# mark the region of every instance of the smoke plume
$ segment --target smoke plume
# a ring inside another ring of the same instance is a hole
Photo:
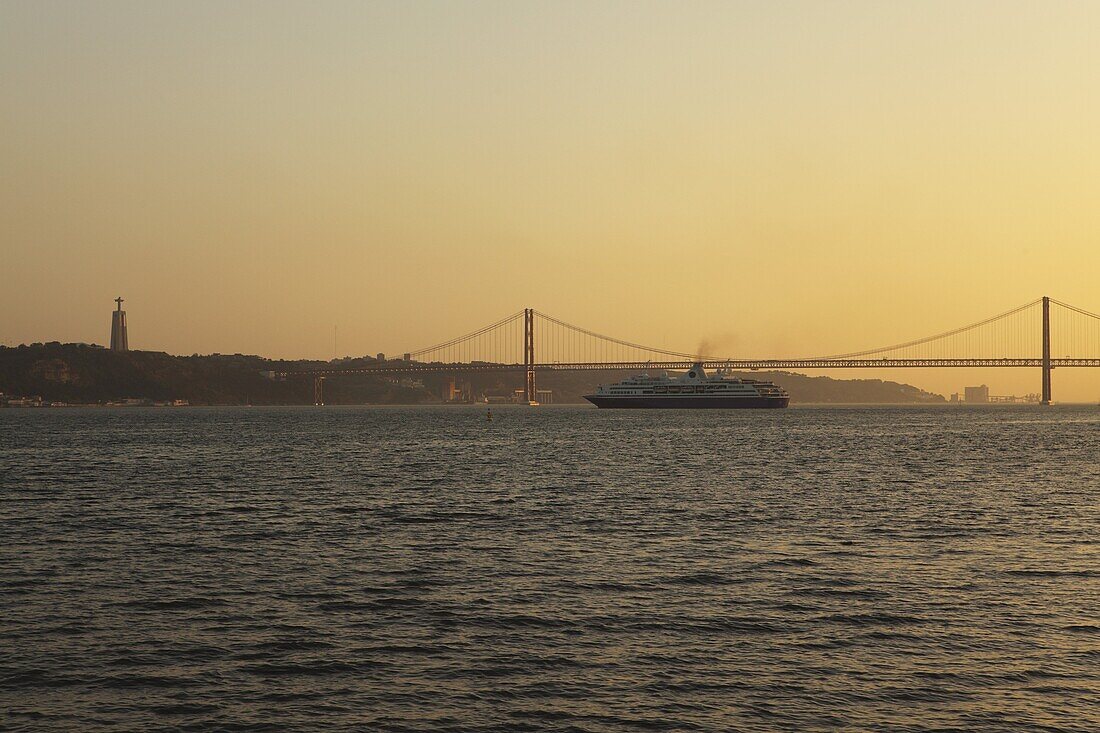
[[[699,343],[696,350],[696,357],[702,359],[709,358],[718,359],[735,357],[739,343],[738,335],[731,333],[726,333],[704,337]]]

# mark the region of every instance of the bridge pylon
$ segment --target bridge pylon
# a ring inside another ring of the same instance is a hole
[[[1051,387],[1051,369],[1050,312],[1050,298],[1045,295],[1042,299],[1042,392],[1041,405],[1049,406],[1052,400]]]
[[[535,362],[534,333],[534,309],[524,309],[524,360],[526,377],[525,382],[525,398],[528,404],[533,403],[536,398],[535,375],[534,366]]]

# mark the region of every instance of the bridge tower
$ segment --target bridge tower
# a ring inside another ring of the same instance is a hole
[[[1045,295],[1042,299],[1042,392],[1041,405],[1050,405],[1052,397],[1051,392],[1051,373],[1050,330],[1050,298]]]
[[[323,387],[325,376],[316,376],[314,380],[314,406],[324,406]]]
[[[534,366],[535,362],[534,349],[534,309],[524,309],[524,360],[526,376],[525,385],[525,397],[528,404],[532,403],[536,397],[535,377]]]

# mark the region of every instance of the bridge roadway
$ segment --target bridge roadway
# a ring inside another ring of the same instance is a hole
[[[535,371],[676,370],[689,369],[696,361],[652,361],[648,362],[569,363],[503,364],[486,362],[454,363],[387,362],[377,366],[366,366],[347,369],[331,368],[275,372],[278,377],[302,376],[331,377],[346,375],[376,375],[418,373],[526,372],[529,368]],[[897,368],[1019,367],[1041,368],[1044,364],[1043,358],[1023,358],[949,359],[781,359],[703,361],[706,369],[726,368],[738,371],[810,369]],[[1100,358],[1051,358],[1050,367],[1100,367]]]

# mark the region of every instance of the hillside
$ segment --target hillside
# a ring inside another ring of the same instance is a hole
[[[128,399],[169,400],[182,399],[194,404],[310,404],[313,398],[313,381],[302,377],[281,381],[266,378],[263,372],[338,366],[348,368],[374,362],[370,357],[333,362],[272,360],[246,354],[177,356],[149,351],[112,352],[96,345],[51,343],[0,348],[0,391],[7,395],[37,395],[49,401],[72,403],[99,403]],[[921,403],[944,402],[943,398],[909,385],[873,379],[841,380],[783,372],[760,372],[741,375],[750,378],[772,380],[789,390],[795,403]],[[332,404],[410,404],[439,402],[444,379],[443,375],[416,375],[410,378],[351,376],[325,380],[325,401]],[[623,372],[539,372],[538,388],[553,390],[555,402],[578,402],[598,384],[619,380]],[[485,392],[506,393],[522,385],[522,374],[488,373],[460,377],[476,396]]]

